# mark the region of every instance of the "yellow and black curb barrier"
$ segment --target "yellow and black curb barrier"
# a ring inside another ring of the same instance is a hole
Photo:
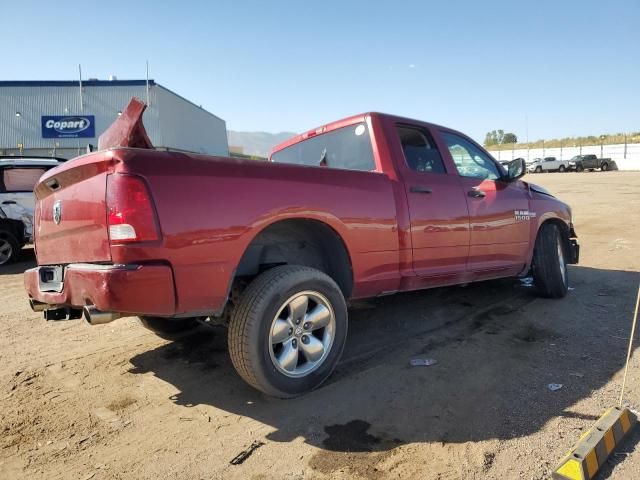
[[[591,480],[610,456],[613,451],[634,427],[637,421],[637,417],[628,408],[614,407],[605,412],[592,428],[585,432],[574,447],[566,455],[554,471],[553,478],[557,480]]]

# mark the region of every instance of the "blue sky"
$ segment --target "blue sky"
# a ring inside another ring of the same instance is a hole
[[[78,62],[82,64],[84,77],[106,78],[113,73],[121,79],[144,78],[146,58],[150,63],[150,77],[225,119],[230,130],[302,131],[351,114],[376,110],[432,121],[462,130],[481,141],[488,130],[503,128],[525,140],[527,117],[529,139],[640,130],[640,1],[455,1],[263,1],[134,1],[85,2],[1,0],[2,36],[0,80],[76,79]]]

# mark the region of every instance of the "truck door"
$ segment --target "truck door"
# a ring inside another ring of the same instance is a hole
[[[597,168],[598,166],[598,161],[596,156],[594,155],[585,155],[583,162],[583,167],[588,169]]]
[[[507,183],[501,179],[503,173],[495,160],[472,141],[454,132],[442,131],[442,137],[451,158],[459,173],[469,211],[470,223],[470,245],[467,268],[475,279],[479,279],[519,273],[525,265],[530,241],[530,220],[535,214],[529,211],[529,200],[528,193],[522,182]]]
[[[556,161],[555,157],[545,157],[544,160],[543,166],[543,170],[548,171],[556,170],[559,166],[557,161]]]
[[[469,244],[469,221],[466,200],[456,172],[447,171],[440,153],[428,128],[416,125],[398,124],[396,128],[398,142],[396,148],[397,167],[404,181],[409,210],[413,265],[414,272],[419,276],[430,277],[449,276],[448,282],[453,282],[465,273]]]

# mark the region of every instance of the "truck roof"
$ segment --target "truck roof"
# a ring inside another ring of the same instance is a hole
[[[302,133],[280,143],[272,148],[271,154],[314,136],[326,133],[330,131],[358,123],[364,122],[367,118],[372,116],[387,117],[398,123],[415,123],[437,128],[442,128],[454,131],[447,127],[423,121],[394,115],[385,113],[372,111],[347,117],[333,122],[328,123]]]
[[[55,166],[66,160],[64,159],[52,157],[40,157],[34,156],[26,157],[4,156],[0,156],[0,167],[7,166]]]

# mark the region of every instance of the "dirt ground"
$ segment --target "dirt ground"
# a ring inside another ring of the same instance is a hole
[[[506,280],[392,296],[351,308],[349,338],[342,362],[325,387],[300,398],[284,401],[265,397],[241,382],[226,354],[225,330],[205,325],[180,341],[169,342],[152,335],[131,318],[92,328],[82,321],[48,322],[29,310],[22,284],[22,271],[34,264],[32,250],[24,250],[22,262],[0,271],[0,479],[299,479],[306,478],[547,479],[559,459],[606,408],[617,403],[632,311],[640,277],[640,172],[528,175],[528,180],[541,184],[571,204],[582,249],[580,265],[569,267],[573,291],[563,300],[540,299],[518,280]],[[639,427],[607,465],[599,478],[640,479]],[[640,357],[633,357],[625,400],[640,407]],[[408,361],[415,357],[437,358],[437,366],[410,367]],[[549,383],[563,383],[561,390],[549,391]]]

